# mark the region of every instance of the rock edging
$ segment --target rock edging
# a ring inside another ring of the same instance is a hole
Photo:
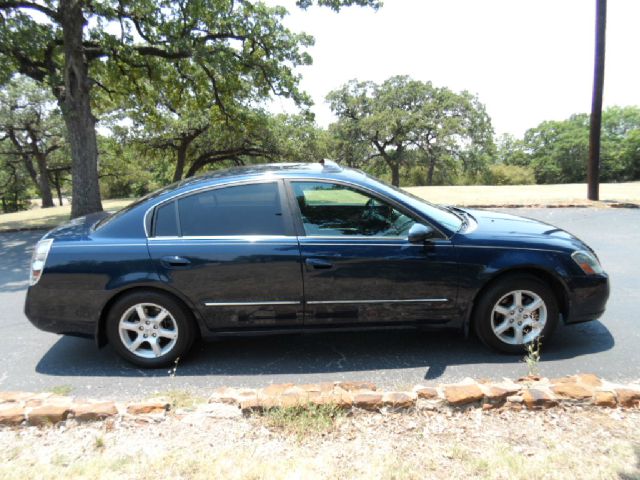
[[[584,405],[608,408],[640,408],[640,385],[622,385],[608,382],[592,374],[579,374],[555,379],[532,376],[524,377],[514,381],[507,379],[498,382],[478,381],[468,378],[459,383],[430,386],[417,385],[407,391],[380,391],[371,382],[329,382],[310,384],[274,384],[258,389],[223,387],[215,390],[206,403],[189,410],[180,408],[174,412],[178,416],[195,415],[226,417],[270,409],[313,405],[332,405],[347,409],[353,408],[371,411],[398,410],[415,408],[428,410],[463,408],[530,410],[543,409],[559,406]],[[161,398],[135,402],[117,402],[75,398],[48,393],[0,392],[0,425],[14,426],[27,425],[41,426],[54,424],[70,419],[78,421],[96,421],[110,418],[156,420],[162,419],[169,411],[171,402]]]

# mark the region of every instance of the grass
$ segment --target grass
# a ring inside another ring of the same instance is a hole
[[[169,390],[165,392],[161,392],[154,397],[166,399],[169,403],[172,411],[178,409],[191,409],[199,404],[206,403],[206,398],[194,394],[184,390]]]
[[[410,192],[433,203],[468,206],[532,205],[604,205],[610,202],[640,204],[640,182],[630,182],[626,183],[612,183],[600,185],[600,202],[591,202],[586,199],[587,191],[586,184],[525,185],[503,186],[453,186],[411,187],[405,188]]]
[[[346,415],[345,411],[335,405],[330,404],[322,405],[311,404],[299,406],[282,408],[272,408],[263,412],[262,416],[267,426],[301,438],[311,434],[325,433],[333,429],[338,419]]]
[[[25,211],[5,214],[0,214],[0,232],[10,230],[20,229],[51,228],[69,220],[71,209],[70,205],[64,205],[44,209],[39,207],[35,207]],[[133,199],[113,199],[103,201],[103,208],[107,211],[116,211],[124,207],[133,201]]]
[[[73,386],[64,384],[66,385],[61,385],[52,387],[49,391],[54,394],[57,395],[66,396],[70,394],[73,390]]]
[[[570,205],[593,206],[605,206],[610,203],[625,203],[640,205],[640,182],[628,182],[630,183],[601,184],[600,189],[601,202],[593,202],[586,200],[587,184],[492,186],[457,186],[407,187],[406,190],[433,203],[466,206],[507,206],[511,205],[522,206],[551,205],[555,206]],[[50,228],[68,220],[70,213],[70,205],[45,209],[36,207],[26,211],[0,215],[0,232],[9,230],[29,228]],[[311,201],[328,200],[357,204],[361,203],[363,197],[347,191],[341,192],[340,198],[335,197],[335,192],[326,191],[309,192]],[[129,204],[134,199],[114,199],[103,201],[103,208],[108,211],[115,211]]]

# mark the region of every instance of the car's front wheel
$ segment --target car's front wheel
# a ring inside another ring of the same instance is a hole
[[[507,353],[523,353],[525,346],[538,339],[549,339],[558,323],[559,313],[557,300],[555,295],[548,285],[534,275],[510,275],[499,279],[485,290],[479,300],[474,311],[474,324],[477,335],[485,344],[497,350]]]
[[[190,312],[177,301],[168,295],[153,291],[137,291],[119,298],[110,310],[107,318],[106,329],[107,338],[117,353],[130,362],[146,368],[157,368],[170,365],[179,357],[185,355],[192,345],[195,335],[194,323]]]

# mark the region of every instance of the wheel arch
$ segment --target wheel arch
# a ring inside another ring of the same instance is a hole
[[[546,269],[536,266],[518,266],[497,271],[488,279],[483,284],[474,295],[467,312],[464,327],[465,335],[469,335],[471,329],[474,316],[479,300],[487,289],[497,282],[506,277],[521,274],[531,275],[550,285],[558,304],[559,311],[563,319],[568,317],[570,307],[569,302],[569,293],[567,285],[561,279],[557,274]]]
[[[195,330],[198,337],[202,336],[203,321],[198,311],[192,306],[188,300],[184,298],[179,294],[169,289],[156,285],[132,285],[120,290],[110,297],[108,301],[102,307],[96,328],[95,337],[95,341],[100,348],[105,346],[108,342],[106,334],[106,320],[113,305],[122,297],[131,293],[141,291],[153,291],[167,295],[171,297],[182,305],[191,316],[197,327]]]

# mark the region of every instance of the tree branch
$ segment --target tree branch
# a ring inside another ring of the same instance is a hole
[[[55,20],[58,20],[58,13],[54,10],[42,5],[33,2],[27,1],[0,1],[0,10],[19,9],[30,9],[38,11],[46,15]]]

